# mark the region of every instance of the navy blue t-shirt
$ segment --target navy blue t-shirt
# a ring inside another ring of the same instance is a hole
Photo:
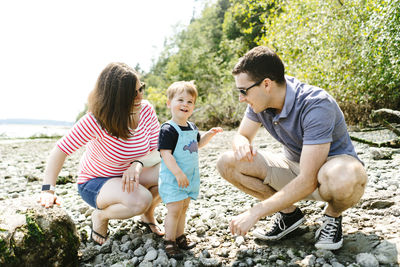
[[[171,154],[173,154],[178,140],[178,133],[174,127],[168,123],[164,123],[161,127],[159,135],[158,148],[158,150],[162,149],[171,150]],[[198,130],[197,126],[193,123],[192,122],[188,122],[192,126],[191,128],[188,124],[187,126],[182,126],[178,125],[182,131]],[[198,134],[197,136],[197,140],[199,143],[200,139],[200,134]]]

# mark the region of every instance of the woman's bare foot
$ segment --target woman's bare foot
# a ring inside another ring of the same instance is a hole
[[[94,210],[91,216],[92,216],[92,228],[91,239],[96,243],[100,245],[104,244],[107,240],[108,234],[108,219],[103,219],[101,215],[101,211],[96,209],[97,210]]]

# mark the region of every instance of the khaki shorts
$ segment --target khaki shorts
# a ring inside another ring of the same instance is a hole
[[[284,155],[280,154],[274,154],[262,151],[261,152],[265,161],[267,169],[267,177],[265,178],[263,183],[268,185],[277,191],[281,190],[282,188],[296,177],[297,177],[300,172],[299,163],[287,159]],[[312,193],[303,199],[307,200],[311,200],[324,201],[321,197],[319,193],[319,189],[318,188]],[[328,157],[328,161],[331,157]],[[260,153],[260,151],[257,152]]]

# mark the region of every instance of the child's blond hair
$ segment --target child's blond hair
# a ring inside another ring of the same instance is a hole
[[[178,94],[185,92],[189,94],[194,97],[194,101],[196,101],[198,94],[197,89],[195,85],[193,80],[191,81],[180,81],[172,83],[168,88],[166,94],[167,92],[167,96],[168,100],[172,100],[175,95]]]

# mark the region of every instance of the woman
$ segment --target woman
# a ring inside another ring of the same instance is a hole
[[[77,181],[79,193],[84,200],[95,209],[92,215],[92,230],[90,238],[96,243],[102,245],[108,238],[108,220],[113,219],[125,219],[141,214],[141,223],[157,235],[164,235],[155,223],[154,209],[160,202],[158,191],[159,162],[160,158],[157,149],[158,136],[160,126],[153,107],[143,99],[145,85],[141,83],[136,72],[126,64],[120,63],[111,63],[101,72],[94,89],[90,94],[88,100],[88,113],[80,119],[64,137],[59,140],[52,151],[46,167],[40,200],[42,206],[49,207],[58,202],[57,197],[54,193],[56,180],[67,156],[86,144],[86,150],[80,161],[79,173]],[[154,155],[150,161],[144,156],[149,155]]]

